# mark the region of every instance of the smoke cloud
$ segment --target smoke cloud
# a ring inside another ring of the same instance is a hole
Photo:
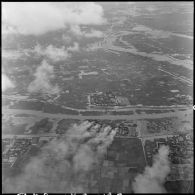
[[[95,30],[90,31],[92,32],[86,33],[85,32],[85,37],[91,38],[89,37],[95,37],[99,38],[103,37],[103,33],[101,31]]]
[[[5,181],[3,186],[6,192],[76,192],[89,192],[87,184],[89,179],[88,175],[94,170],[95,166],[99,164],[101,160],[103,160],[106,149],[111,143],[113,141],[116,131],[109,127],[103,128],[98,132],[94,129],[93,131],[92,123],[86,121],[78,125],[74,125],[67,131],[65,135],[58,139],[53,140],[43,147],[41,153],[37,156],[31,159],[25,168],[23,173],[15,178],[10,178]],[[87,129],[91,128],[90,133]]]
[[[135,181],[132,185],[135,193],[165,193],[166,191],[163,185],[165,181],[166,176],[169,174],[170,170],[170,166],[168,158],[169,150],[170,149],[166,146],[162,146],[159,150],[159,153],[155,156],[153,166],[151,167],[146,167],[144,173],[137,176],[136,175]]]
[[[47,32],[64,28],[68,25],[73,25],[71,24],[80,25],[99,25],[106,22],[103,16],[103,8],[99,4],[92,2],[33,2],[3,2],[2,5],[2,22],[8,26],[13,26],[12,30],[17,29],[16,31],[23,34],[29,34],[38,35],[43,34]]]
[[[6,76],[3,72],[2,75],[2,92],[3,92],[10,88],[14,88],[15,86],[13,82],[7,77],[7,74]]]
[[[85,37],[89,38],[93,38],[94,37],[99,38],[103,37],[103,33],[100,31],[96,30],[92,30],[89,32],[82,31],[79,25],[72,25],[70,28],[72,32],[76,35]]]
[[[66,46],[64,46],[60,48],[55,47],[52,45],[50,45],[45,48],[41,47],[39,44],[35,46],[34,50],[33,51],[39,55],[46,57],[53,62],[55,62],[65,60],[70,57],[71,57],[71,53],[74,52],[78,52],[79,50],[79,44],[76,42],[74,42],[73,46],[71,46],[67,48],[64,47]]]
[[[67,50],[68,51],[72,52],[76,52],[79,51],[79,44],[76,42],[74,42],[73,46],[68,47]]]
[[[59,89],[57,85],[54,85],[49,81],[54,78],[54,73],[53,66],[49,65],[44,59],[39,67],[37,67],[35,74],[34,73],[35,78],[30,84],[28,87],[28,91],[31,93],[36,93],[38,92],[50,94],[57,94],[59,93]]]

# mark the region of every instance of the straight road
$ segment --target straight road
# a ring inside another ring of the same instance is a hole
[[[179,111],[179,110],[176,112],[163,113],[155,114],[157,113],[152,114],[148,114],[142,113],[144,114],[125,115],[114,115],[106,114],[98,116],[91,116],[77,115],[59,114],[46,113],[41,111],[29,110],[15,109],[11,109],[7,108],[2,110],[3,114],[12,114],[10,115],[19,114],[25,114],[38,116],[48,118],[68,119],[76,119],[83,120],[92,119],[103,120],[107,119],[112,120],[132,120],[147,119],[173,117],[177,116],[180,117],[185,116],[185,114],[188,114],[192,112],[193,111],[192,109],[188,109],[184,111]]]

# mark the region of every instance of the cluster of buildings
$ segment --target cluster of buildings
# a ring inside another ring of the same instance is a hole
[[[107,93],[102,93],[94,94],[90,96],[90,101],[92,105],[101,106],[115,106],[117,104],[115,95],[110,92],[105,92]]]
[[[100,92],[102,93],[98,93],[92,94],[90,96],[90,103],[91,105],[100,106],[120,106],[129,105],[129,101],[128,98],[123,97],[119,96],[117,96],[111,92],[109,91],[105,93]]]
[[[173,127],[175,126],[174,123],[174,119],[170,118],[166,118],[162,119],[162,118],[160,119],[155,119],[147,120],[147,131],[150,133],[160,133],[162,131],[170,132],[174,131],[175,128]]]
[[[168,177],[169,180],[183,180],[180,178],[187,179],[192,178],[192,175],[188,173],[190,169],[192,166],[193,150],[193,139],[191,134],[179,134],[181,135],[168,136],[165,138],[156,138],[153,140],[146,140],[145,143],[144,147],[145,151],[146,159],[149,165],[152,166],[153,162],[153,156],[158,153],[159,148],[163,145],[165,145],[169,146],[169,159],[171,163],[171,172],[169,176]]]
[[[175,96],[175,97],[168,98],[169,102],[173,104],[180,105],[182,104],[187,105],[193,105],[193,98],[189,95],[182,95],[178,94],[176,95]]]
[[[2,157],[2,165],[5,167],[12,167],[18,159],[26,153],[28,152],[31,147],[32,143],[31,139],[24,138],[16,139],[15,138],[13,139],[5,138],[7,139],[2,139],[3,150]]]
[[[170,148],[170,152],[169,155],[172,163],[175,164],[189,164],[190,162],[190,160],[193,155],[193,143],[192,138],[189,133],[188,135],[183,134],[179,135],[170,137],[167,138],[167,144],[168,144]]]
[[[92,119],[93,124],[90,128],[92,129],[92,127],[96,129],[97,131],[102,128],[108,126],[112,127],[111,128],[111,129],[115,129],[116,131],[115,137],[137,137],[138,135],[137,128],[137,124],[135,122],[127,121],[105,121],[101,122],[103,121],[97,121],[99,120],[93,121]]]
[[[144,147],[146,159],[148,164],[151,166],[152,166],[153,162],[153,156],[158,153],[158,149],[161,147],[159,146],[166,145],[166,139],[164,138],[157,138],[159,139],[150,140],[146,140],[145,143]]]
[[[2,164],[4,168],[8,168],[13,167],[13,165],[27,154],[28,154],[32,146],[36,146],[36,145],[40,147],[46,143],[52,140],[55,137],[41,137],[35,136],[37,137],[28,137],[20,138],[16,137],[12,138],[3,138],[2,141]]]
[[[171,170],[170,174],[167,176],[166,180],[168,181],[183,180],[193,180],[193,165],[191,164],[180,164],[176,165],[171,165],[170,171]]]
[[[116,136],[120,136],[131,137],[137,137],[138,135],[137,128],[137,124],[133,123],[135,124],[131,123],[120,123],[118,126]]]

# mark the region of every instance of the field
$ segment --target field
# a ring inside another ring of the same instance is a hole
[[[40,188],[64,191],[81,188],[88,193],[136,193],[136,190],[132,188],[132,184],[139,173],[143,173],[146,166],[152,165],[154,156],[162,145],[169,145],[170,174],[161,183],[168,193],[194,193],[191,173],[191,156],[194,151],[192,147],[193,116],[191,108],[193,104],[193,4],[173,2],[167,4],[163,2],[136,2],[120,3],[96,2],[85,7],[68,3],[67,7],[62,3],[58,14],[58,6],[50,3],[45,8],[44,12],[40,13],[48,17],[39,17],[39,11],[34,14],[24,6],[19,9],[13,7],[17,14],[9,17],[5,17],[9,10],[9,5],[3,13],[2,52],[2,74],[8,81],[1,86],[3,95],[2,100],[3,109],[2,120],[2,127],[4,154],[2,155],[4,164],[3,177],[13,177],[18,185],[12,186],[24,187],[25,179],[29,185],[28,177],[23,177],[25,165],[31,162],[31,158],[36,156],[39,160],[41,168],[42,153],[48,151],[44,157],[48,157],[46,171],[42,174],[38,173],[43,181],[39,182],[36,174],[34,178],[30,167],[30,188],[35,190]],[[27,9],[22,14],[23,18],[29,19],[28,25],[18,17],[23,8]],[[52,163],[56,155],[53,155],[53,148],[62,150],[58,152],[57,159]],[[71,17],[60,17],[63,8]],[[147,194],[146,186],[151,190],[152,185],[141,183]],[[46,12],[50,6],[55,6],[54,12]],[[20,139],[21,144],[10,146]],[[82,123],[87,121],[91,124],[86,127]],[[11,189],[5,182],[6,192]],[[159,174],[155,177],[157,181],[163,175]],[[98,8],[94,12],[91,5]],[[78,165],[86,165],[86,169],[82,168]],[[47,31],[41,32],[45,25]],[[62,158],[63,165],[57,161]],[[102,153],[99,157],[99,145]],[[61,20],[51,20],[56,17]],[[53,139],[51,148],[49,142]],[[28,140],[27,144],[21,140]],[[89,150],[94,147],[94,151]]]
[[[165,183],[165,187],[169,193],[193,193],[194,191],[194,187],[193,183],[195,182],[191,181],[187,181],[182,180],[178,181],[168,181]]]
[[[114,193],[120,192],[127,193],[131,192],[131,183],[133,179],[138,172],[142,172],[146,164],[142,147],[141,140],[136,138],[132,138],[128,139],[124,138],[123,139],[119,138],[115,138],[111,145],[109,147],[107,151],[106,159],[103,164],[100,168],[100,172],[101,178],[99,181],[99,192],[101,193],[110,191]]]
[[[146,164],[144,156],[142,144],[140,139],[134,138],[122,138],[124,139],[119,138],[115,138],[114,140],[108,149],[107,154],[107,160],[112,161],[113,161],[116,166],[120,166],[120,164],[123,164],[125,166],[132,167],[136,167],[140,170],[138,171],[142,171],[142,170]]]
[[[112,192],[116,193],[119,192],[128,193],[132,192],[131,182],[135,176],[136,174],[136,170],[132,171],[132,168],[128,167],[120,167],[105,166],[100,169],[101,174],[101,178],[99,182],[99,191],[100,193],[107,192]]]
[[[66,132],[72,125],[76,123],[77,125],[80,121],[79,120],[69,119],[63,119],[59,121],[56,129],[55,130],[56,134],[62,134],[66,133]]]
[[[37,122],[35,122],[35,124],[31,127],[29,129],[31,132],[31,134],[48,133],[50,131],[53,125],[54,124],[50,121],[49,120],[48,118],[45,118]]]
[[[5,123],[3,123],[2,126],[2,134],[13,134],[17,135],[24,134],[26,126],[28,125],[26,124],[14,124],[7,122]]]

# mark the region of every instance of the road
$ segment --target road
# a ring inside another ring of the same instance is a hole
[[[107,106],[106,109],[101,106],[90,105],[90,106],[89,109],[80,109],[66,106],[62,106],[63,108],[71,110],[80,112],[81,111],[83,112],[88,111],[92,111],[105,112],[105,110],[110,111],[127,111],[144,110],[159,110],[178,109],[183,109],[190,108],[183,105],[163,106],[142,106],[140,107],[135,105],[119,106],[113,106],[111,107]],[[2,95],[2,99],[18,100],[33,101],[38,101],[35,99],[27,99],[30,97],[26,96],[14,95]],[[90,99],[88,95],[89,103],[90,104]],[[39,101],[44,103],[46,103],[43,101]],[[56,105],[58,105],[57,103]]]
[[[14,109],[10,109],[6,108],[8,109],[2,109],[3,112],[2,113],[6,115],[26,114],[30,116],[30,117],[35,116],[35,117],[55,119],[59,120],[64,119],[69,119],[86,120],[90,119],[95,120],[107,120],[105,119],[112,120],[131,120],[150,119],[158,118],[171,117],[179,117],[183,118],[187,117],[184,115],[187,114],[187,115],[193,111],[193,110],[188,108],[186,111],[180,111],[167,113],[153,114],[144,114],[124,115],[112,115],[106,114],[108,115],[94,116],[87,116],[77,115],[57,114],[45,113],[41,111],[29,110]],[[56,133],[47,133],[45,134],[41,134],[31,135],[33,134],[17,135],[20,137],[55,137],[57,136]],[[15,135],[11,135],[7,134],[5,135],[1,135],[5,138],[13,137]]]
[[[41,111],[29,110],[13,109],[5,108],[7,109],[2,109],[2,113],[5,114],[15,115],[16,114],[23,114],[32,115],[48,118],[67,119],[72,119],[85,120],[89,119],[98,120],[106,120],[104,119],[113,120],[132,120],[147,119],[173,117],[177,116],[178,117],[185,117],[185,113],[186,114],[192,113],[193,109],[186,109],[186,111],[180,111],[167,113],[163,113],[155,114],[157,113],[152,114],[148,114],[142,113],[144,114],[125,115],[114,115],[106,114],[98,116],[90,116],[76,115],[60,114],[56,114],[46,113]]]
[[[42,134],[21,134],[17,135],[13,134],[2,134],[2,138],[4,139],[7,138],[15,138],[13,137],[20,138],[28,138],[30,139],[34,137],[49,137],[47,138],[61,136],[61,137],[64,136],[59,134],[53,133],[44,133]],[[137,139],[139,137],[131,137],[119,136],[115,136],[115,138],[127,139],[129,138],[133,139]],[[66,138],[67,136],[70,137],[77,137],[81,135],[78,135],[74,134],[68,135],[66,133]],[[101,139],[103,138],[98,138]],[[97,137],[96,139],[98,139]]]
[[[165,54],[159,54],[142,52],[136,49],[136,48],[129,44],[129,46],[132,48],[128,48],[128,49],[114,45],[114,43],[116,39],[128,34],[132,34],[132,32],[130,30],[129,32],[127,31],[113,32],[112,27],[113,29],[113,25],[117,25],[118,24],[113,24],[105,36],[103,41],[98,44],[102,46],[101,47],[107,51],[121,52],[125,52],[145,57],[150,58],[156,61],[165,61],[175,65],[183,66],[191,70],[193,70],[193,61],[191,60],[185,59],[187,60],[182,60],[174,58],[172,56]],[[177,34],[177,33],[174,35],[181,36],[181,34]]]
[[[193,84],[193,81],[189,79],[180,77],[173,74],[169,72],[159,68],[158,70],[162,71],[174,77],[175,78],[187,83],[191,85]]]

